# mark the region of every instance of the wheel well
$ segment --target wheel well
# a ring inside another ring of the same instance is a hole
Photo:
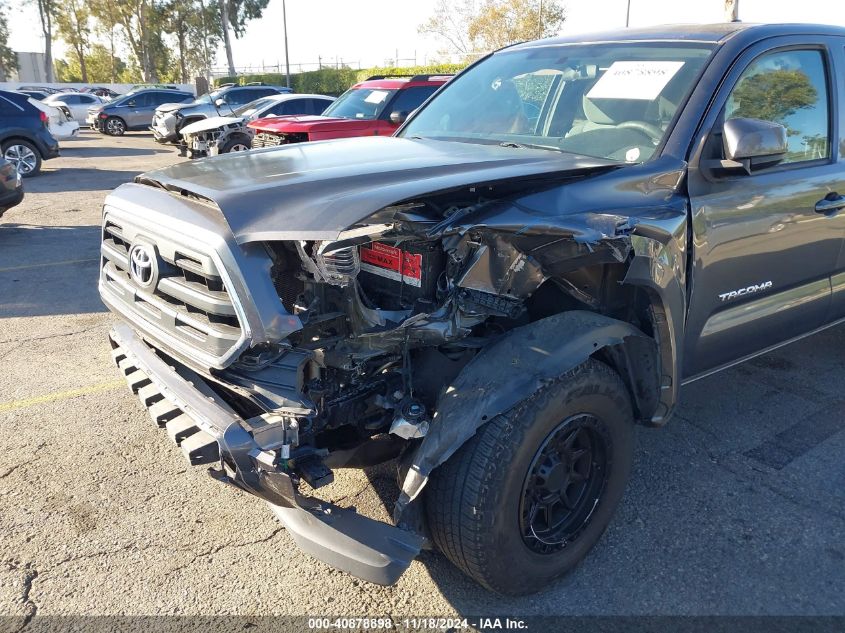
[[[621,283],[627,268],[622,264],[609,264],[568,272],[564,275],[546,280],[532,295],[527,303],[528,317],[531,321],[574,310],[589,310],[630,324],[655,341],[657,347],[643,344],[643,339],[632,337],[620,344],[603,347],[590,356],[613,368],[622,378],[629,390],[637,419],[645,423],[649,421],[659,406],[663,368],[671,366],[671,359],[664,356],[671,348],[666,320],[662,303],[657,295],[650,290]]]
[[[43,154],[38,144],[33,140],[23,136],[16,135],[12,135],[7,137],[0,140],[0,146],[4,147],[8,144],[13,141],[24,142],[31,146],[38,152],[39,156],[43,159]]]
[[[632,302],[635,289],[621,283],[627,270],[625,263],[585,266],[581,267],[552,276],[541,284],[526,303],[531,321],[569,310],[589,310],[598,312],[623,320],[629,320],[625,314]]]
[[[642,339],[630,338],[620,345],[606,347],[596,352],[593,357],[606,363],[619,373],[628,388],[633,401],[637,418],[642,424],[650,424],[654,415],[659,411],[666,367],[671,367],[671,357],[666,356],[671,349],[664,307],[658,296],[649,289],[630,287],[625,295],[630,299],[629,309],[616,317],[631,324],[654,341],[655,346],[645,346]]]

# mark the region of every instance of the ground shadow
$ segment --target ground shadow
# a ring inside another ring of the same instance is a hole
[[[50,171],[48,163],[39,176],[25,180],[24,185],[25,193],[44,193],[112,190],[123,183],[130,182],[142,171],[137,169],[124,171],[115,170],[69,167],[63,167]]]
[[[83,147],[63,146],[60,153],[65,157],[82,158],[116,158],[128,156],[147,156],[159,154],[166,154],[177,153],[177,148],[164,149],[160,147],[141,148],[123,147],[111,147],[87,145]]]
[[[440,553],[424,552],[418,557],[445,598],[461,615],[667,615],[782,614],[803,615],[845,613],[845,595],[839,589],[845,581],[845,493],[842,486],[845,468],[840,456],[845,448],[845,408],[838,381],[825,378],[842,375],[841,354],[845,328],[838,326],[753,361],[694,383],[682,389],[682,406],[665,429],[637,428],[634,466],[626,494],[606,533],[579,566],[538,593],[523,597],[505,597],[490,593],[462,574]],[[389,515],[392,511],[398,488],[380,467],[367,472]],[[513,552],[498,548],[489,555],[507,559]],[[778,451],[776,463],[764,458],[770,451]],[[813,574],[806,574],[806,561],[813,561]]]
[[[48,227],[8,223],[0,225],[0,318],[88,313],[105,311],[97,291],[100,231],[99,226],[66,226]]]

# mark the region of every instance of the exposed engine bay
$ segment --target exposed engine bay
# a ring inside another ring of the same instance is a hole
[[[303,355],[300,402],[286,404],[297,420],[297,444],[290,454],[308,483],[315,487],[332,479],[329,471],[316,464],[347,465],[345,452],[365,445],[366,457],[356,453],[352,460],[358,466],[396,456],[404,441],[424,437],[443,391],[480,349],[508,330],[566,308],[623,310],[626,304],[618,290],[608,294],[607,287],[619,285],[630,250],[631,220],[607,215],[584,215],[568,228],[545,226],[518,232],[484,226],[483,217],[490,212],[502,217],[497,201],[483,197],[473,188],[463,193],[465,206],[445,206],[435,199],[390,206],[331,241],[275,241],[264,245],[273,262],[269,272],[285,310],[299,318],[303,326],[280,344],[254,347],[243,354],[235,368],[243,374],[258,373],[285,357]],[[368,440],[387,434],[377,451]]]

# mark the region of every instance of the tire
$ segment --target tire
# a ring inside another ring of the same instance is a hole
[[[624,492],[630,472],[633,452],[633,416],[629,393],[617,373],[604,364],[591,359],[529,396],[506,414],[499,415],[486,424],[445,463],[433,472],[424,496],[429,529],[436,547],[456,566],[487,589],[506,595],[521,595],[536,592],[577,566],[604,533]],[[560,500],[551,503],[549,513],[542,511],[538,499],[554,498],[556,487],[565,491],[575,509],[567,511]],[[547,531],[549,515],[562,523],[560,532]],[[553,466],[555,453],[562,463],[570,462],[571,467]]]
[[[14,139],[5,142],[2,146],[2,150],[4,158],[13,164],[22,178],[34,177],[40,173],[42,163],[42,159],[39,151],[33,144],[27,141],[19,139]]]
[[[251,142],[245,135],[234,135],[222,145],[219,152],[221,154],[240,151],[248,151],[251,147]]]
[[[114,136],[121,136],[125,134],[126,130],[126,124],[124,120],[118,117],[110,116],[102,123],[103,130],[107,135]]]

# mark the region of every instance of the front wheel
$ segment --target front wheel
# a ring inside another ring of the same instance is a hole
[[[38,149],[32,144],[26,141],[16,139],[4,143],[2,148],[4,158],[13,164],[15,168],[22,178],[32,177],[36,175],[40,172],[42,160]]]
[[[633,450],[633,417],[629,394],[619,375],[606,365],[591,359],[531,395],[506,414],[498,416],[485,425],[443,465],[433,472],[424,497],[433,542],[455,565],[486,588],[503,594],[516,595],[536,592],[577,565],[602,536],[624,492],[630,470]]]
[[[118,117],[108,117],[104,123],[104,129],[107,134],[113,136],[122,136],[126,131],[126,125],[124,121]]]
[[[235,135],[225,142],[220,149],[219,153],[221,154],[233,152],[248,151],[251,147],[251,143],[248,137],[240,135]]]

